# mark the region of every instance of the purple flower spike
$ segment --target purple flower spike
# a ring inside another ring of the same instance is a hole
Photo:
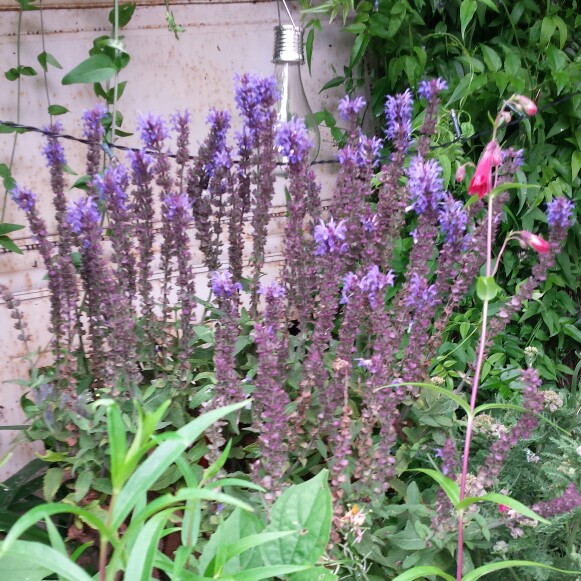
[[[426,279],[420,276],[416,273],[413,273],[409,283],[408,294],[405,301],[407,307],[417,310],[421,309],[426,306],[434,306],[437,301],[437,290],[434,285],[428,285]]]
[[[412,196],[412,207],[419,215],[430,209],[435,211],[444,197],[443,189],[442,172],[441,167],[437,161],[433,159],[425,159],[419,156],[416,156],[411,159],[408,171],[408,183],[410,192]]]
[[[163,145],[163,141],[168,137],[168,131],[166,126],[161,117],[152,114],[144,115],[140,114],[138,118],[138,131],[146,148],[157,150],[161,149]]]
[[[37,200],[36,196],[33,192],[28,189],[24,188],[17,188],[13,190],[12,189],[11,194],[14,201],[20,209],[26,212],[30,212],[35,206]]]
[[[389,95],[386,100],[385,111],[387,121],[386,136],[397,144],[407,144],[410,140],[412,129],[411,118],[413,101],[412,92],[408,89],[403,93],[399,94],[394,97]]]
[[[341,118],[346,121],[349,121],[355,118],[359,113],[365,107],[366,103],[365,99],[362,97],[357,97],[352,100],[347,96],[340,100],[338,107],[338,111]]]
[[[559,197],[552,200],[547,206],[547,221],[550,227],[553,228],[557,226],[563,228],[568,228],[573,224],[574,220],[575,204],[571,201],[563,197]]]
[[[269,285],[261,285],[259,292],[260,294],[265,296],[267,300],[270,298],[275,299],[279,299],[283,298],[286,294],[286,290],[284,286],[273,280]]]
[[[191,213],[191,204],[185,193],[172,193],[166,197],[165,202],[167,206],[167,218],[171,220],[178,213],[184,213],[189,216]]]
[[[448,88],[446,81],[440,78],[438,78],[425,81],[419,82],[418,94],[422,97],[429,101],[435,98],[439,93]]]
[[[375,308],[380,304],[378,300],[377,295],[387,286],[393,286],[395,281],[395,276],[391,270],[385,274],[380,272],[378,265],[371,265],[368,271],[361,279],[358,286],[359,286],[360,290],[367,294],[370,303],[373,308]]]
[[[102,105],[98,105],[92,109],[84,111],[82,118],[84,123],[83,136],[91,142],[101,142],[104,135],[104,129],[102,123],[107,114],[106,108]]]
[[[50,138],[43,148],[42,151],[47,161],[47,166],[52,168],[62,166],[66,164],[64,149],[60,140],[55,138]],[[44,128],[46,131],[57,134],[63,133],[63,125],[58,121]]]
[[[439,210],[439,220],[442,232],[445,234],[447,243],[457,243],[464,238],[467,227],[468,219],[468,215],[461,202],[454,200],[451,194],[446,193],[444,200]]]
[[[230,272],[229,271],[215,272],[212,277],[211,286],[212,291],[217,298],[228,298],[233,296],[237,292],[241,291],[242,287],[240,283],[234,281]]]
[[[84,197],[75,202],[73,200],[69,205],[69,210],[67,218],[73,232],[78,235],[82,234],[87,223],[92,224],[98,224],[100,220],[100,215],[95,201],[89,197]]]
[[[288,158],[288,163],[292,165],[297,165],[303,162],[307,159],[309,151],[313,144],[309,137],[304,121],[302,119],[294,118],[287,122],[281,123],[277,129],[275,141],[280,153],[283,157]]]
[[[337,252],[342,253],[346,251],[347,247],[345,240],[347,232],[347,226],[345,220],[341,220],[337,225],[332,217],[326,225],[321,218],[319,225],[315,226],[314,237],[316,245],[315,254],[320,255]]]

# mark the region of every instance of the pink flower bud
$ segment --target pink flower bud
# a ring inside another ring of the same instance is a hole
[[[501,504],[499,504],[498,507],[499,512],[504,513],[508,511],[509,509],[509,507],[505,505]]]
[[[541,237],[537,235],[527,231],[522,231],[520,234],[521,246],[523,243],[536,251],[541,254],[545,254],[550,252],[551,250],[550,244]]]
[[[527,115],[532,116],[537,113],[537,107],[536,103],[527,97],[520,95],[516,95],[515,98],[516,103],[521,107]]]
[[[466,173],[465,165],[462,165],[458,167],[456,172],[455,177],[456,182],[461,182],[465,179]]]

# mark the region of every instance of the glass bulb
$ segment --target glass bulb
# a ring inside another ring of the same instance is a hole
[[[273,63],[275,63],[275,76],[280,96],[280,100],[277,105],[277,118],[279,122],[287,122],[293,118],[303,118],[313,145],[309,157],[309,162],[313,162],[319,153],[320,143],[320,136],[318,127],[314,119],[313,113],[306,96],[301,76],[301,66],[304,62],[303,49],[303,28],[291,25],[280,25],[275,27],[275,41]],[[284,163],[284,159],[279,160]]]

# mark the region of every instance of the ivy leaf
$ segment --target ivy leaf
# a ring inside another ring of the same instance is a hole
[[[63,77],[62,84],[66,85],[80,83],[96,83],[109,80],[115,75],[117,71],[113,62],[110,58],[102,54],[97,54],[90,57],[81,63]]]

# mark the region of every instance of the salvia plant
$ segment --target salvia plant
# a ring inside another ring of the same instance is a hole
[[[427,576],[473,580],[503,568],[536,566],[561,575],[571,572],[548,563],[506,558],[506,552],[493,550],[506,532],[520,537],[534,526],[550,528],[553,516],[568,515],[581,504],[574,473],[522,498],[499,483],[513,451],[533,438],[539,423],[574,442],[575,419],[570,419],[569,432],[546,417],[546,402],[559,399],[545,391],[529,351],[530,365],[505,379],[513,395],[510,403],[483,401],[478,392],[482,370],[495,339],[534,296],[552,268],[574,218],[574,203],[561,196],[546,205],[547,236],[521,230],[496,243],[510,190],[527,188],[514,177],[522,164],[523,150],[503,149],[500,137],[514,110],[534,116],[536,104],[520,94],[505,100],[493,124],[493,135],[477,164],[458,167],[458,183],[471,173],[467,201],[444,190],[441,166],[431,153],[431,140],[436,130],[443,79],[421,81],[417,94],[424,113],[417,133],[412,131],[413,96],[410,90],[387,99],[385,140],[363,135],[358,118],[366,103],[361,97],[342,99],[338,112],[346,130],[333,197],[323,203],[316,177],[308,163],[309,137],[300,119],[276,126],[273,109],[277,96],[274,80],[246,74],[237,78],[236,101],[243,128],[230,139],[230,113],[213,109],[208,116],[209,133],[194,156],[189,153],[189,113],[173,115],[170,126],[176,136],[176,154],[170,154],[170,127],[154,114],[141,117],[138,128],[144,147],[100,172],[97,155],[104,136],[104,110],[96,108],[83,116],[88,149],[86,192],[74,201],[66,201],[63,173],[66,161],[60,141],[50,136],[45,151],[50,170],[58,228],[56,247],[49,239],[34,193],[21,186],[13,190],[13,199],[26,214],[48,272],[55,365],[34,372],[25,406],[33,422],[25,436],[46,442],[52,496],[65,494],[74,475],[84,483],[66,502],[78,504],[100,494],[119,514],[101,530],[101,542],[114,544],[113,558],[102,548],[99,558],[114,561],[135,537],[118,530],[133,508],[121,502],[118,441],[141,442],[142,408],[179,433],[200,413],[208,419],[200,455],[183,461],[176,472],[166,463],[146,485],[152,495],[192,489],[184,461],[216,465],[214,487],[225,485],[218,472],[251,475],[252,482],[263,487],[262,501],[273,518],[296,483],[328,470],[333,507],[326,565],[309,578],[295,572],[293,579],[418,579]],[[470,304],[480,305],[479,338],[461,384],[451,386],[433,374],[433,360],[446,356],[444,340],[455,314]],[[286,160],[287,215],[284,240],[285,260],[276,279],[266,283],[263,278],[277,155]],[[529,275],[511,296],[494,280],[504,255],[515,250],[537,256]],[[8,289],[3,291],[22,340],[27,340],[25,321]],[[203,293],[193,282],[197,247],[209,274]],[[3,546],[7,556],[22,528],[17,524]],[[313,565],[323,552],[304,561],[281,560],[278,565]],[[160,516],[148,530],[167,531],[168,519]],[[161,432],[162,446],[178,445],[170,432]],[[245,263],[243,249],[246,238],[252,241],[251,261]],[[223,546],[210,565],[225,564]],[[106,415],[100,401],[117,402]],[[302,515],[314,508],[308,503],[296,510]],[[218,413],[225,406],[236,406],[236,413]],[[152,272],[162,273],[154,286]]]

